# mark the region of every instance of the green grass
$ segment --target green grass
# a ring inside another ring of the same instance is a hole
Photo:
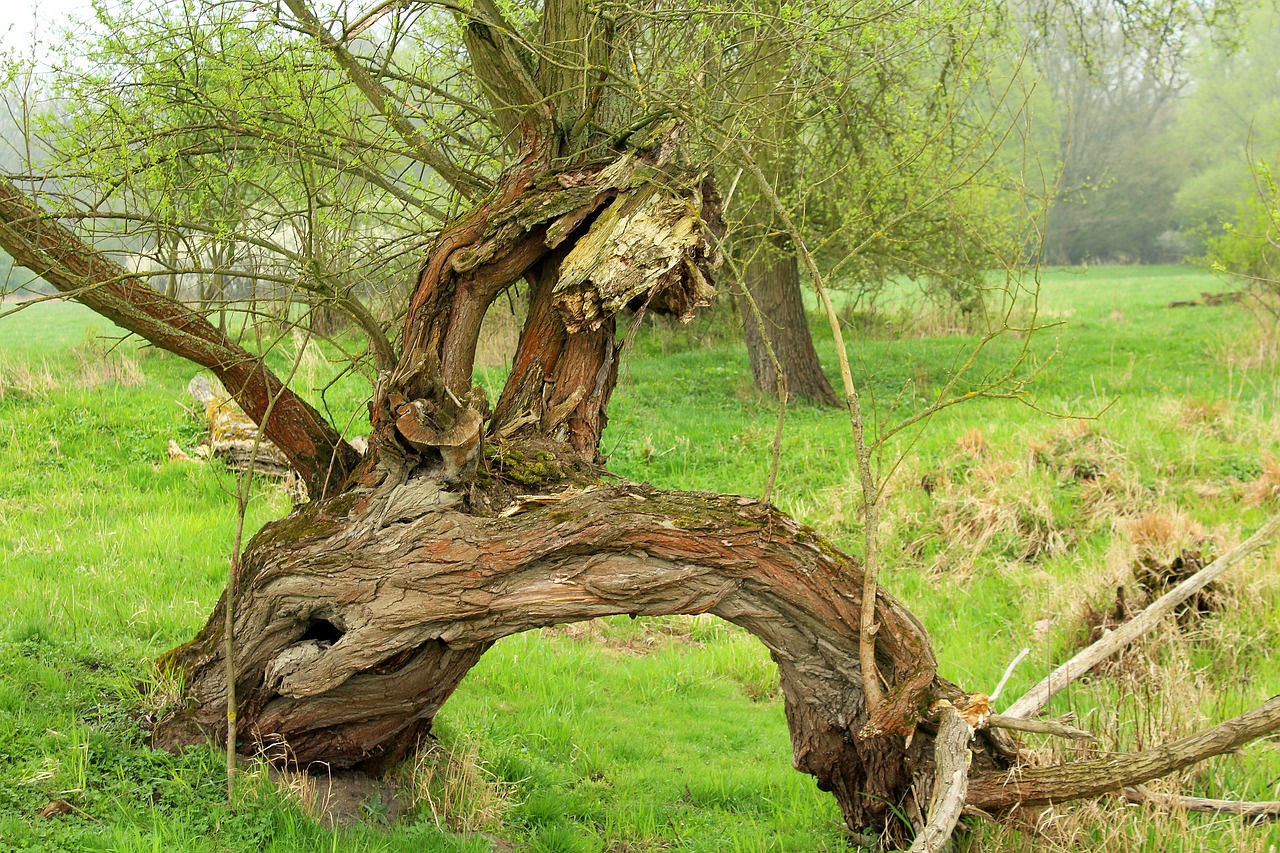
[[[154,656],[190,638],[207,616],[223,585],[234,524],[233,478],[218,466],[169,463],[166,442],[194,445],[201,425],[184,407],[189,364],[127,343],[111,357],[85,340],[110,328],[78,305],[43,304],[0,320],[0,716],[0,850],[488,850],[492,835],[528,851],[839,850],[847,845],[834,801],[790,767],[789,739],[773,666],[756,640],[717,620],[613,620],[511,637],[485,656],[439,716],[444,742],[473,745],[482,778],[506,801],[478,834],[452,834],[422,805],[389,830],[372,816],[366,825],[332,832],[253,771],[233,809],[225,805],[219,755],[198,748],[178,757],[148,749],[138,720],[165,690],[150,668]],[[1084,604],[1112,600],[1135,542],[1131,520],[1150,512],[1203,524],[1215,549],[1244,537],[1277,508],[1248,503],[1249,486],[1280,453],[1280,370],[1238,307],[1166,308],[1168,302],[1222,289],[1208,274],[1182,267],[1054,270],[1044,275],[1039,321],[1061,323],[1034,338],[1029,364],[1042,365],[1031,403],[981,399],[947,411],[889,444],[885,584],[923,619],[934,639],[943,674],[971,689],[991,690],[1020,647],[1033,648],[1005,690],[1011,699],[1068,653],[1080,635]],[[723,318],[685,328],[648,320],[623,368],[604,442],[611,471],[666,487],[760,494],[767,478],[777,404],[751,391],[745,354]],[[1273,553],[1229,581],[1226,608],[1186,632],[1164,631],[1110,675],[1093,677],[1054,702],[1103,735],[1103,749],[1134,749],[1221,719],[1280,691],[1280,559]],[[1105,803],[1042,815],[1040,833],[981,828],[982,849],[1265,850],[1280,842],[1280,830],[1194,816],[1172,818]],[[849,426],[842,413],[796,404],[788,412],[775,501],[851,550],[861,547]],[[850,344],[856,377],[884,420],[925,406],[973,343],[972,338],[876,338]],[[1168,790],[1256,799],[1279,799],[1280,753],[1267,741],[1179,776]],[[328,366],[314,358],[304,362],[303,387],[345,427],[367,391],[350,377],[323,395]],[[250,507],[250,529],[289,510],[280,487],[261,482]],[[978,369],[995,370],[1017,354],[1020,340],[990,344]],[[830,334],[814,324],[823,364],[835,364]],[[39,809],[61,798],[75,807],[68,815],[41,819]],[[286,337],[271,358],[287,364],[298,344]]]

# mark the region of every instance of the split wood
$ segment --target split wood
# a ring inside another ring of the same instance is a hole
[[[909,853],[938,853],[947,846],[965,807],[968,787],[968,773],[972,757],[969,743],[975,731],[952,704],[945,704],[939,709],[940,719],[935,744],[935,782],[926,825],[915,838]]]

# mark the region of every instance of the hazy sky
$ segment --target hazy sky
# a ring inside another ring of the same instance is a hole
[[[86,16],[90,10],[90,0],[34,0],[30,3],[25,3],[20,0],[0,0],[0,44],[7,50],[21,50],[30,45],[32,33],[36,31],[44,42],[53,37],[56,27],[64,23],[72,12],[79,12]]]

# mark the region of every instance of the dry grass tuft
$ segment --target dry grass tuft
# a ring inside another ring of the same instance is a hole
[[[497,778],[483,763],[477,739],[464,737],[447,746],[435,743],[419,751],[409,770],[408,779],[409,797],[413,806],[428,811],[437,826],[456,832],[475,832],[499,829],[511,808],[514,785]]]
[[[948,572],[972,570],[975,561],[983,552],[994,551],[1015,560],[1028,561],[1063,550],[1073,535],[1056,520],[1051,501],[1051,490],[1045,487],[1043,474],[999,456],[982,461],[966,471],[964,477],[948,482],[933,493],[939,541],[947,543],[930,568],[936,571],[946,567]]]
[[[1244,494],[1246,500],[1249,504],[1257,506],[1269,502],[1280,503],[1280,459],[1269,457],[1264,460],[1263,470],[1257,479],[1246,486]]]
[[[979,428],[975,427],[960,436],[957,440],[957,449],[963,455],[971,457],[981,457],[985,455],[987,450],[984,432]]]
[[[75,381],[80,387],[90,389],[115,384],[127,387],[137,387],[145,382],[146,378],[137,361],[112,343],[99,337],[88,336],[70,350],[77,363]]]
[[[60,383],[43,360],[38,364],[21,359],[11,359],[0,353],[0,400],[8,394],[15,394],[39,400],[47,399],[50,393],[60,387]]]
[[[1120,519],[1116,524],[1126,536],[1133,549],[1131,561],[1135,562],[1148,560],[1160,563],[1171,563],[1185,550],[1194,550],[1206,543],[1210,538],[1204,527],[1178,509],[1163,508]]]

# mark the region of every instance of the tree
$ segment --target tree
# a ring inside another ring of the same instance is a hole
[[[1186,250],[1176,198],[1191,156],[1180,139],[1171,133],[1179,112],[1179,99],[1189,84],[1188,59],[1193,43],[1212,34],[1214,17],[1230,19],[1235,6],[1228,2],[1207,8],[1172,0],[1071,5],[1043,0],[1018,5],[1018,23],[1036,47],[1032,52],[1038,92],[1037,137],[1043,171],[1053,176],[1044,189],[1054,202],[1046,217],[1043,255],[1055,265],[1105,261],[1153,263],[1181,259]]]
[[[211,369],[303,477],[312,499],[257,534],[236,558],[234,581],[201,633],[161,661],[185,675],[186,704],[156,729],[158,744],[179,745],[227,734],[229,714],[237,715],[242,748],[335,767],[382,768],[413,747],[466,672],[497,638],[534,627],[613,614],[712,613],[747,628],[768,646],[779,666],[797,766],[834,794],[849,826],[903,839],[920,825],[936,786],[939,802],[964,803],[966,775],[948,762],[969,763],[969,726],[937,700],[965,706],[963,691],[938,676],[929,640],[919,621],[888,593],[862,594],[862,566],[818,535],[759,500],[605,482],[598,449],[621,353],[616,324],[626,309],[688,316],[710,299],[718,256],[721,199],[708,172],[680,159],[681,120],[649,112],[618,61],[630,28],[645,29],[651,45],[676,45],[685,16],[654,12],[606,16],[580,0],[550,0],[539,8],[502,11],[488,0],[429,23],[426,42],[447,51],[441,33],[457,35],[465,50],[449,89],[397,70],[387,56],[354,54],[355,34],[374,24],[367,15],[335,31],[299,0],[283,0],[303,38],[285,37],[282,49],[333,60],[327,71],[377,109],[364,113],[374,139],[399,138],[399,156],[412,159],[466,201],[433,237],[404,307],[398,346],[378,372],[369,405],[370,449],[362,457],[255,352],[87,245],[11,181],[0,182],[0,245],[59,289],[152,343]],[[1021,771],[1017,787],[1002,784],[1018,750],[1001,730],[984,728],[969,804],[994,808],[1095,794],[1116,780],[1090,765],[1055,783],[1054,768]],[[503,291],[522,278],[529,286],[529,310],[504,389],[494,405],[470,381],[483,315]],[[490,147],[464,122],[433,136],[403,111],[387,81],[416,80],[416,92],[452,92],[460,114],[484,115],[499,132]],[[1274,701],[1201,749],[1225,750],[1280,723],[1280,701]],[[345,175],[363,175],[331,150],[284,146],[282,156]],[[885,695],[870,699],[859,654],[866,608],[873,614],[872,653]],[[1182,765],[1184,749],[1121,770],[1126,784]],[[442,143],[453,135],[478,142],[472,162],[463,164]],[[368,174],[366,184],[395,199],[407,191],[393,180]],[[929,839],[948,836],[959,807],[930,826]],[[399,33],[402,9],[391,3],[377,9]],[[228,706],[229,649],[234,649],[234,705]],[[278,121],[288,105],[266,102],[266,120]],[[804,239],[774,204],[799,249]],[[114,216],[127,222],[126,194]]]
[[[1278,212],[1274,167],[1280,160],[1280,136],[1275,132],[1280,114],[1280,68],[1270,47],[1280,29],[1280,15],[1274,7],[1263,5],[1250,11],[1234,42],[1211,42],[1201,46],[1192,66],[1193,83],[1175,128],[1177,137],[1192,155],[1187,176],[1178,192],[1178,206],[1190,229],[1206,237],[1205,252],[1217,268],[1243,276],[1249,288],[1273,301],[1277,271],[1276,230]]]
[[[915,278],[969,310],[982,300],[983,276],[992,266],[1005,266],[1013,251],[990,188],[996,181],[990,155],[1004,132],[985,93],[984,75],[992,59],[1009,48],[997,4],[927,4],[889,9],[859,5],[839,19],[812,19],[811,26],[797,29],[795,16],[815,13],[787,3],[761,8],[730,44],[745,44],[736,68],[728,61],[707,74],[712,82],[725,76],[736,85],[712,89],[713,113],[723,118],[727,136],[747,139],[747,153],[824,264],[855,302],[872,295],[897,276]],[[736,209],[730,210],[727,242],[738,261],[742,286],[752,297],[736,296],[755,387],[776,396],[779,370],[791,395],[828,404],[837,402],[812,346],[802,297],[797,251],[761,188],[744,179],[743,155],[730,154],[720,182],[735,186]]]

